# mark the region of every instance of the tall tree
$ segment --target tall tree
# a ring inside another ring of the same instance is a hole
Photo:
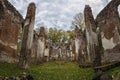
[[[73,22],[72,23],[72,24],[75,29],[75,25],[76,26],[82,29],[83,27],[84,29],[84,15],[81,13],[79,13],[75,15],[74,18]]]

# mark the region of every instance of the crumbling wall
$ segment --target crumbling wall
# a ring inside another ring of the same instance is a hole
[[[87,49],[88,57],[89,63],[90,61],[93,65],[94,66],[100,66],[101,64],[101,58],[100,47],[98,39],[99,37],[97,31],[97,29],[95,21],[93,17],[91,7],[88,5],[86,5],[84,10],[85,24],[86,31],[87,45]]]
[[[116,45],[120,43],[120,22],[118,10],[118,7],[120,3],[120,0],[112,0],[102,11],[98,14],[96,18],[97,26],[98,27],[99,27],[101,32],[103,45],[104,49],[111,49],[115,47]]]
[[[5,58],[3,57],[13,57],[12,55],[18,56],[17,55],[16,51],[17,49],[18,33],[20,28],[22,25],[23,18],[22,17],[16,9],[6,0],[0,0],[0,55],[6,54],[5,55],[0,57],[1,60],[2,58],[3,62]]]
[[[120,53],[120,45],[119,47],[120,43],[120,19],[118,9],[119,3],[120,5],[120,0],[113,0],[97,15],[96,20],[97,27],[101,28],[100,29],[102,38],[102,42],[105,52],[103,59],[107,58],[107,60],[111,61],[115,60],[115,61],[120,58],[118,55],[119,58],[116,58],[114,55],[118,54],[117,55]],[[109,56],[110,54],[111,56],[111,57]]]

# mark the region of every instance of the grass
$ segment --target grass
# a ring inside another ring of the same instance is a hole
[[[77,67],[79,66],[75,64],[77,63],[70,62],[66,62],[64,63],[60,61],[58,62],[48,62],[41,65],[36,65],[32,64],[30,70],[20,70],[17,68],[17,64],[16,64],[0,63],[0,75],[3,76],[17,76],[21,74],[22,72],[26,72],[32,75],[35,79],[36,80],[91,80],[93,72],[93,70],[89,68],[84,69]]]
[[[50,62],[46,63],[41,66],[33,66],[31,69],[31,71],[33,71],[36,73],[32,75],[35,76],[37,80],[41,80],[39,79],[44,80],[90,80],[91,76],[93,72],[92,69],[86,68],[88,69],[82,69],[78,67],[75,63],[69,62],[64,63],[62,62]],[[39,74],[40,75],[35,75],[35,74]],[[39,73],[38,71],[39,69]]]
[[[12,64],[6,63],[0,63],[0,76],[18,76],[22,73],[25,72],[31,74],[35,79],[36,80],[91,80],[93,74],[93,70],[90,68],[82,68],[78,67],[78,65],[76,63],[72,62],[66,62],[58,61],[56,62],[47,62],[43,64],[39,65],[31,64],[31,66],[30,70],[19,70],[17,64],[15,63],[10,63]],[[116,76],[119,71],[120,73],[120,67],[117,67],[108,71],[105,72],[109,74],[115,76]]]
[[[17,66],[17,64],[13,63],[9,64],[11,63],[0,63],[0,76],[17,76],[21,74],[23,72],[27,72],[24,70],[19,70]]]
[[[114,77],[115,77],[119,74],[117,73],[120,73],[120,66],[118,67],[117,67],[107,71],[105,72],[113,76]]]

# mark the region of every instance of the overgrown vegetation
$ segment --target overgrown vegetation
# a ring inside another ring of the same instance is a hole
[[[0,63],[0,76],[17,76],[21,74],[23,72],[27,72],[24,70],[19,70],[17,64],[13,63]]]
[[[79,66],[75,64],[77,63],[69,62],[49,62],[45,63],[41,65],[33,65],[32,63],[30,70],[20,70],[18,69],[16,64],[0,63],[1,68],[0,69],[0,75],[3,76],[17,76],[23,72],[26,72],[32,75],[35,79],[36,80],[90,80],[92,78],[93,70],[89,68],[84,69],[77,67]]]
[[[107,71],[105,72],[113,76],[114,77],[116,77],[120,72],[120,66],[118,67],[117,67]]]
[[[78,65],[76,63],[72,62],[66,62],[59,61],[55,62],[48,62],[40,65],[32,64],[31,63],[31,67],[30,70],[19,70],[17,64],[15,63],[0,63],[0,76],[18,76],[22,73],[25,72],[32,75],[35,79],[36,80],[91,80],[92,76],[94,71],[90,68],[82,68],[78,67]],[[118,72],[120,72],[120,67],[118,67],[111,70],[105,72],[107,73],[114,76],[117,75]]]

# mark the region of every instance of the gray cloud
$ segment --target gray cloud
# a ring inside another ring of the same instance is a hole
[[[48,28],[51,27],[56,27],[56,26],[63,29],[69,29],[71,25],[71,23],[73,19],[74,15],[80,12],[84,13],[83,12],[85,4],[89,4],[91,7],[93,11],[94,16],[96,16],[104,7],[110,0],[9,0],[18,10],[21,14],[25,17],[27,9],[27,7],[30,2],[35,2],[36,4],[37,9],[36,12],[36,17],[35,26],[37,27],[41,27],[39,26],[44,25],[48,27]]]

